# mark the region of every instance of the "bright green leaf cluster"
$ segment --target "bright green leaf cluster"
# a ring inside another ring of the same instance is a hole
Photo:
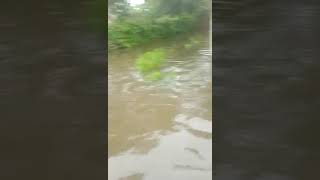
[[[167,57],[167,53],[164,49],[158,48],[160,49],[155,49],[151,51],[145,53],[139,57],[136,61],[136,67],[143,75],[146,79],[147,80],[153,81],[162,79],[164,77],[162,71],[161,73],[161,68],[166,61]]]
[[[136,66],[139,71],[143,73],[147,73],[155,70],[159,70],[161,66],[165,62],[166,58],[166,54],[165,50],[161,49],[155,49],[155,50],[147,52],[138,58],[136,62]]]

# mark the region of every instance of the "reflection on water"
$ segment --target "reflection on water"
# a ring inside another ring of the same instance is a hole
[[[109,53],[108,66],[108,146],[109,179],[114,180],[126,179],[130,180],[139,179],[151,180],[176,179],[192,180],[196,179],[207,180],[212,179],[212,117],[211,59],[208,38],[204,36],[202,44],[198,48],[191,50],[184,49],[183,44],[187,41],[160,42],[150,46],[136,49],[131,51]],[[156,82],[146,82],[134,68],[134,60],[140,54],[154,47],[161,46],[170,49],[174,49],[164,70],[176,72],[176,76]]]
[[[146,142],[143,144],[137,144],[131,149],[117,156],[111,157],[108,159],[109,165],[109,178],[112,179],[121,179],[120,178],[140,173],[144,175],[143,178],[152,180],[171,179],[183,179],[190,180],[199,179],[208,180],[212,177],[211,167],[212,169],[212,153],[211,151],[212,143],[211,139],[207,139],[202,137],[198,137],[187,131],[182,129],[176,131],[166,135],[160,135],[158,131],[151,134],[145,135]],[[142,146],[147,146],[150,150],[147,152],[141,151],[134,149]],[[155,147],[148,147],[148,146],[152,141],[156,141]]]

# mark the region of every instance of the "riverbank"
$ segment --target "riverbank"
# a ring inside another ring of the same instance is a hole
[[[205,24],[208,26],[209,16],[209,12],[206,6],[206,0],[202,0],[197,5],[193,2],[183,2],[178,1],[173,4],[182,6],[176,9],[175,9],[166,3],[158,1],[144,4],[138,7],[132,7],[122,4],[122,8],[118,9],[121,13],[117,16],[113,12],[108,12],[108,49],[117,49],[130,48],[149,43],[154,40],[161,39],[173,38],[180,35],[197,29]]]

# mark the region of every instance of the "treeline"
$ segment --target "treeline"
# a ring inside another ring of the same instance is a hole
[[[117,19],[108,26],[108,42],[119,48],[127,48],[151,41],[151,40],[159,38],[166,38],[192,30],[200,19],[208,15],[208,9],[211,5],[208,0],[146,0],[145,4],[136,7],[132,7],[124,0],[110,0],[109,3],[110,8],[117,17]]]

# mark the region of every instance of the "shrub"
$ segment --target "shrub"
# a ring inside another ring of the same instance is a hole
[[[172,16],[166,15],[158,18],[152,19],[137,19],[135,18],[117,21],[110,25],[108,31],[108,41],[120,48],[129,48],[141,44],[148,42],[154,39],[170,37],[190,30],[195,21],[194,16],[190,15],[186,15]]]
[[[157,49],[147,52],[138,58],[136,62],[136,66],[139,71],[143,73],[148,73],[152,71],[159,70],[160,70],[161,65],[162,66],[166,59],[166,54],[165,50],[161,49]]]

